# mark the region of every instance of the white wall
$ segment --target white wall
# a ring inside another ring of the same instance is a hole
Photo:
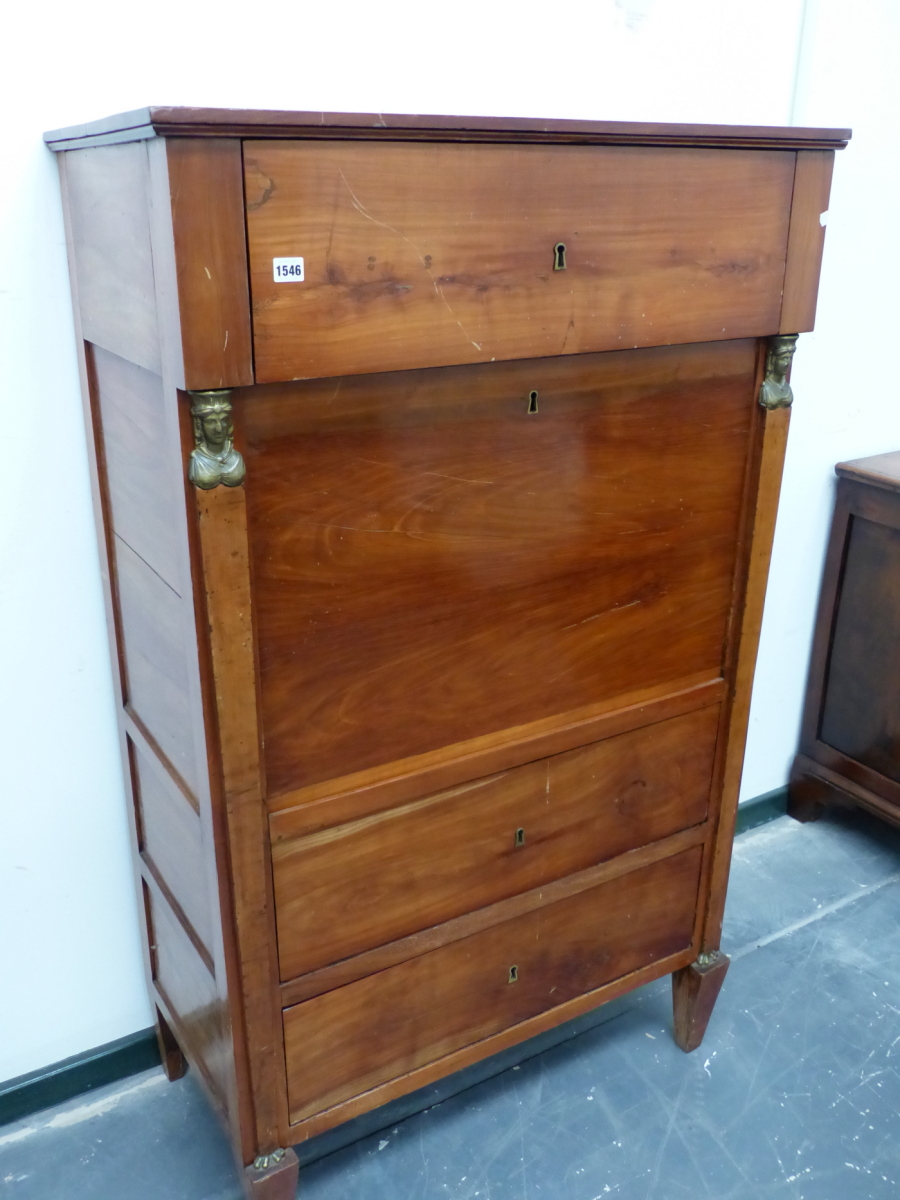
[[[890,75],[891,0],[856,0],[849,29],[835,0],[807,13],[807,37],[800,55],[803,0],[568,0],[553,5],[525,0],[384,1],[326,6],[161,0],[150,10],[107,0],[15,6],[5,28],[10,53],[0,83],[5,122],[0,237],[4,502],[0,507],[0,740],[0,1080],[27,1071],[149,1025],[151,1015],[144,992],[86,465],[55,164],[41,143],[41,131],[152,103],[286,108],[786,124],[791,118],[860,126],[853,150],[839,158],[823,289],[821,333],[803,340],[795,374],[796,414],[753,719],[746,788],[749,796],[781,784],[794,740],[827,512],[830,464],[839,457],[895,446],[886,379],[889,284],[898,246],[884,247],[891,191],[878,155],[886,131],[884,82]],[[834,365],[853,363],[853,387],[849,398]]]
[[[836,156],[815,332],[800,338],[792,375],[795,399],[755,684],[741,798],[752,797],[783,785],[796,748],[816,601],[833,501],[835,462],[900,448],[900,399],[895,364],[900,248],[896,200],[900,178],[900,75],[896,69],[900,40],[900,6],[893,0],[807,0],[806,25],[794,103],[794,123],[849,126],[855,131],[849,147]]]

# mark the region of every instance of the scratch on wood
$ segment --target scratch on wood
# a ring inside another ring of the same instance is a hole
[[[480,352],[483,345],[473,340],[455,313],[453,309],[433,275],[430,264],[422,254],[417,246],[404,234],[398,229],[378,219],[370,213],[356,196],[345,177],[343,170],[339,168],[339,172],[351,198],[352,205],[362,216],[379,226],[386,229],[404,240],[413,250],[429,276],[435,291],[447,308],[451,316],[458,326],[467,340]]]

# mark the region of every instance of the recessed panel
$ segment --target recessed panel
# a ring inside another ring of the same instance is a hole
[[[820,734],[821,741],[900,784],[900,549],[900,530],[855,515],[850,522],[842,588],[836,608],[834,634],[824,693]]]
[[[195,806],[161,767],[150,760],[129,737],[128,742],[134,795],[137,806],[140,852],[156,878],[168,891],[180,907],[195,936],[209,952],[213,944],[207,874],[200,818]]]

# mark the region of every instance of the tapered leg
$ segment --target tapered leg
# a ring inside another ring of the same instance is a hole
[[[244,1169],[244,1188],[248,1200],[295,1200],[297,1189],[299,1169],[299,1162],[295,1153],[291,1148],[279,1149],[257,1158],[253,1164]]]
[[[673,973],[674,1041],[685,1052],[693,1051],[701,1044],[713,1009],[729,965],[729,958],[717,950],[699,956],[695,962],[684,968]]]
[[[156,1028],[157,1036],[163,1068],[168,1080],[172,1082],[183,1077],[187,1070],[188,1064],[180,1049],[173,1033],[165,1018],[157,1006],[156,1011]]]

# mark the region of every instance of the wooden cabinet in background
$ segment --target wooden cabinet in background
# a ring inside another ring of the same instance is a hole
[[[900,677],[897,666],[900,649],[900,453],[895,452],[839,464],[836,504],[819,603],[799,751],[792,770],[788,811],[799,820],[815,819],[829,806],[859,806],[900,826]]]
[[[189,1059],[228,1126],[250,1197],[293,1196],[296,1144],[666,973],[673,975],[677,1043],[698,1046],[728,962],[718,949],[753,669],[791,399],[787,378],[796,334],[812,328],[832,161],[846,131],[150,109],[46,136],[60,160],[109,611],[151,986],[167,1072],[175,1077]]]

